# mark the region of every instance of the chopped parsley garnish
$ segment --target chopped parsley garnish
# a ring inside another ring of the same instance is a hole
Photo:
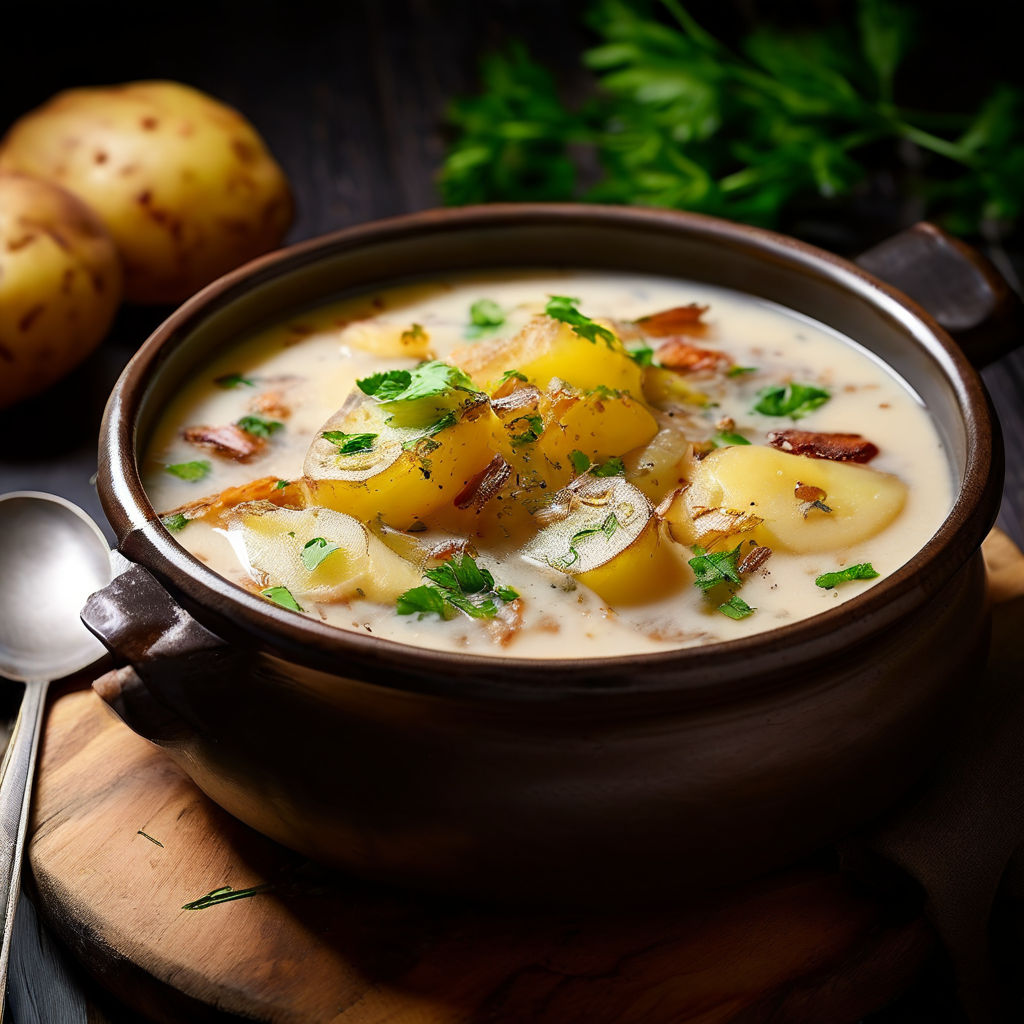
[[[387,406],[393,403],[408,402],[441,395],[453,389],[474,391],[472,381],[462,370],[440,361],[435,360],[424,363],[412,370],[392,370],[378,373],[356,381],[357,388]]]
[[[604,463],[595,467],[590,471],[593,476],[602,478],[616,476],[625,476],[625,467],[620,457],[611,457]]]
[[[286,609],[299,612],[303,611],[289,590],[283,586],[276,586],[262,590],[261,595],[277,605]]]
[[[569,455],[570,461],[576,473],[580,475],[587,472],[591,465],[591,461],[589,457],[581,451],[577,450],[573,450]]]
[[[189,521],[182,513],[175,513],[162,518],[161,522],[171,533],[178,532],[186,527]]]
[[[204,479],[211,471],[211,463],[206,460],[199,460],[165,466],[165,471],[185,481],[198,481]]]
[[[264,884],[252,887],[236,890],[229,886],[223,886],[210,892],[196,900],[187,903],[182,906],[182,910],[199,910],[222,903],[254,896],[269,889],[270,884]]]
[[[275,484],[273,490],[282,490],[288,486],[292,483],[288,480],[278,479]]]
[[[284,427],[283,422],[255,415],[249,415],[243,417],[236,422],[236,426],[245,432],[257,437],[269,438]]]
[[[434,612],[447,620],[460,611],[472,618],[483,619],[493,618],[498,614],[494,598],[506,603],[518,598],[518,592],[508,586],[496,586],[493,576],[488,570],[479,566],[470,554],[462,553],[453,556],[440,566],[425,570],[423,574],[428,584],[408,590],[397,599],[396,608],[399,615],[417,614],[421,617]]]
[[[372,450],[378,434],[374,433],[347,433],[340,431],[325,431],[321,436],[326,440],[337,446],[339,455],[350,455],[365,452]]]
[[[844,569],[819,575],[815,580],[816,586],[826,589],[835,588],[839,583],[861,580],[867,580],[876,578],[880,575],[870,563],[860,563],[849,566]]]
[[[470,320],[472,325],[482,328],[501,326],[506,320],[505,314],[501,307],[491,299],[483,298],[473,303],[470,308]]]
[[[402,448],[406,451],[419,446],[423,455],[439,446],[439,442],[431,442],[430,438],[456,423],[456,416],[452,411],[441,416],[438,420],[424,428],[421,433],[403,442]]]
[[[239,373],[229,373],[216,378],[213,382],[223,389],[232,389],[241,386],[255,387],[255,382]]]
[[[587,394],[596,396],[600,399],[609,400],[622,397],[622,391],[611,388],[605,385],[598,385],[594,388],[589,390]]]
[[[620,525],[616,515],[613,511],[599,524],[579,531],[571,537],[567,554],[550,563],[554,568],[566,569],[579,560],[580,556],[576,546],[583,541],[596,536],[603,535],[607,541],[614,536]]]
[[[696,545],[693,549],[695,556],[688,563],[695,573],[695,584],[704,592],[723,583],[742,584],[737,566],[742,544],[730,551],[708,552]]]
[[[715,440],[722,445],[749,445],[751,442],[742,435],[733,431],[721,431],[716,434]]]
[[[511,440],[512,445],[521,445],[535,442],[541,437],[544,431],[544,422],[542,416],[535,414],[528,414],[512,419],[508,425],[510,429],[514,424],[526,421],[527,429],[521,433],[512,435]]]
[[[595,344],[599,338],[611,349],[617,341],[616,335],[610,330],[582,314],[576,307],[580,300],[565,296],[551,296],[545,307],[546,315],[569,325],[577,335]]]
[[[759,368],[746,366],[732,366],[727,370],[726,375],[729,378],[734,378],[757,372]]]
[[[654,349],[650,347],[642,347],[628,350],[629,357],[641,367],[650,367],[654,365]]]
[[[719,605],[717,610],[721,613],[732,619],[739,620],[747,617],[752,614],[756,610],[750,606],[737,595],[733,595],[729,600]]]
[[[329,555],[340,549],[340,545],[328,541],[322,537],[316,537],[305,544],[301,553],[301,560],[306,569],[311,572],[317,568]]]
[[[524,382],[528,380],[527,376],[520,371],[512,369],[504,372],[501,377],[500,382],[501,384],[511,379],[515,379]]]
[[[758,401],[754,407],[754,411],[770,416],[787,416],[795,420],[807,415],[827,402],[831,397],[829,392],[814,386],[794,383],[783,386],[779,385],[766,388],[759,392]]]

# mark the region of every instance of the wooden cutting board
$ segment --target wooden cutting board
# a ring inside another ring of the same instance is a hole
[[[937,943],[924,919],[885,908],[823,860],[774,875],[688,907],[640,914],[509,914],[408,896],[324,871],[248,829],[210,802],[159,750],[127,729],[89,689],[62,693],[51,706],[37,779],[29,856],[40,911],[91,974],[137,1013],[157,1021],[219,1020],[225,1012],[263,1021],[362,1024],[450,1024],[534,1022],[541,1024],[714,1024],[727,1021],[844,1024],[886,1004],[913,981]],[[1024,601],[1024,556],[998,533],[986,543],[995,602]],[[248,897],[191,911],[182,906],[220,887],[268,887]]]

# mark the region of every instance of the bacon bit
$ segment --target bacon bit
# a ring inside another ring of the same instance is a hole
[[[811,502],[820,501],[826,498],[827,494],[822,488],[797,481],[794,492],[796,498],[801,501],[806,502]]]
[[[739,574],[748,574],[752,573],[761,567],[772,554],[772,549],[767,546],[756,546],[742,558],[737,567]]]
[[[524,599],[520,597],[508,603],[496,602],[498,606],[497,616],[485,622],[485,627],[494,642],[503,647],[507,647],[523,627],[524,619],[523,613]]]
[[[711,371],[731,365],[732,359],[723,352],[698,347],[687,342],[678,337],[671,337],[656,349],[656,360],[664,367],[681,372]]]
[[[858,434],[836,433],[822,433],[791,429],[773,432],[768,435],[768,444],[776,449],[795,454],[833,461],[851,461],[857,463],[867,463],[877,455],[880,450],[875,445]]]
[[[535,410],[539,407],[541,393],[537,387],[532,385],[524,385],[501,397],[492,398],[491,406],[495,413],[500,416],[512,412],[518,412],[527,408]]]
[[[263,452],[266,447],[266,440],[247,433],[233,424],[219,427],[200,426],[186,428],[183,432],[184,439],[189,443],[240,462],[246,462]]]
[[[511,467],[501,455],[497,453],[485,468],[472,477],[455,498],[453,504],[460,509],[472,507],[479,509],[498,494],[511,475]]]
[[[701,335],[705,333],[707,325],[701,321],[709,306],[692,303],[685,306],[676,307],[637,319],[635,323],[647,336],[662,337],[679,334]]]
[[[726,416],[716,421],[715,426],[716,430],[725,433],[734,431],[736,426],[735,421],[732,417]]]
[[[279,487],[280,480],[276,477],[267,476],[242,485],[227,488],[218,494],[206,497],[171,510],[162,516],[183,515],[187,520],[206,519],[219,524],[224,515],[239,504],[256,501],[268,501],[281,507],[292,508],[302,508],[305,504],[305,496],[301,483],[289,482],[283,487]]]
[[[291,408],[284,401],[282,394],[278,391],[269,391],[255,396],[249,404],[249,410],[254,413],[277,419],[285,419],[290,416]]]

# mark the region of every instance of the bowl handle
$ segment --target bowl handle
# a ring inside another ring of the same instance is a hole
[[[958,343],[974,366],[980,368],[1007,354],[1024,341],[1024,303],[995,267],[982,253],[930,223],[921,222],[866,251],[854,260],[859,266],[902,291],[926,310]]]
[[[248,656],[201,625],[177,602],[148,570],[133,563],[106,587],[90,596],[81,613],[82,621],[111,652],[117,664],[124,666],[98,679],[93,688],[133,730],[160,744],[188,734],[200,723],[189,723],[191,700],[176,697],[201,685],[213,688],[244,670]]]

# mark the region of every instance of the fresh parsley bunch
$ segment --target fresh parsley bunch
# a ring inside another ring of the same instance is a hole
[[[1019,219],[1024,195],[1024,103],[1019,89],[1000,86],[973,115],[909,113],[894,102],[894,77],[912,38],[913,15],[891,0],[859,0],[857,25],[829,31],[791,33],[762,28],[748,34],[735,52],[705,31],[676,0],[659,0],[660,13],[643,0],[598,0],[587,19],[603,42],[583,53],[583,62],[596,75],[594,95],[577,109],[569,109],[560,99],[553,77],[519,45],[483,60],[483,93],[456,101],[449,116],[458,133],[440,172],[441,194],[449,204],[503,200],[585,200],[691,209],[771,226],[792,200],[809,196],[842,197],[867,179],[880,146],[905,165],[928,212],[962,233],[1006,231]],[[601,167],[597,183],[583,187],[574,154]]]

